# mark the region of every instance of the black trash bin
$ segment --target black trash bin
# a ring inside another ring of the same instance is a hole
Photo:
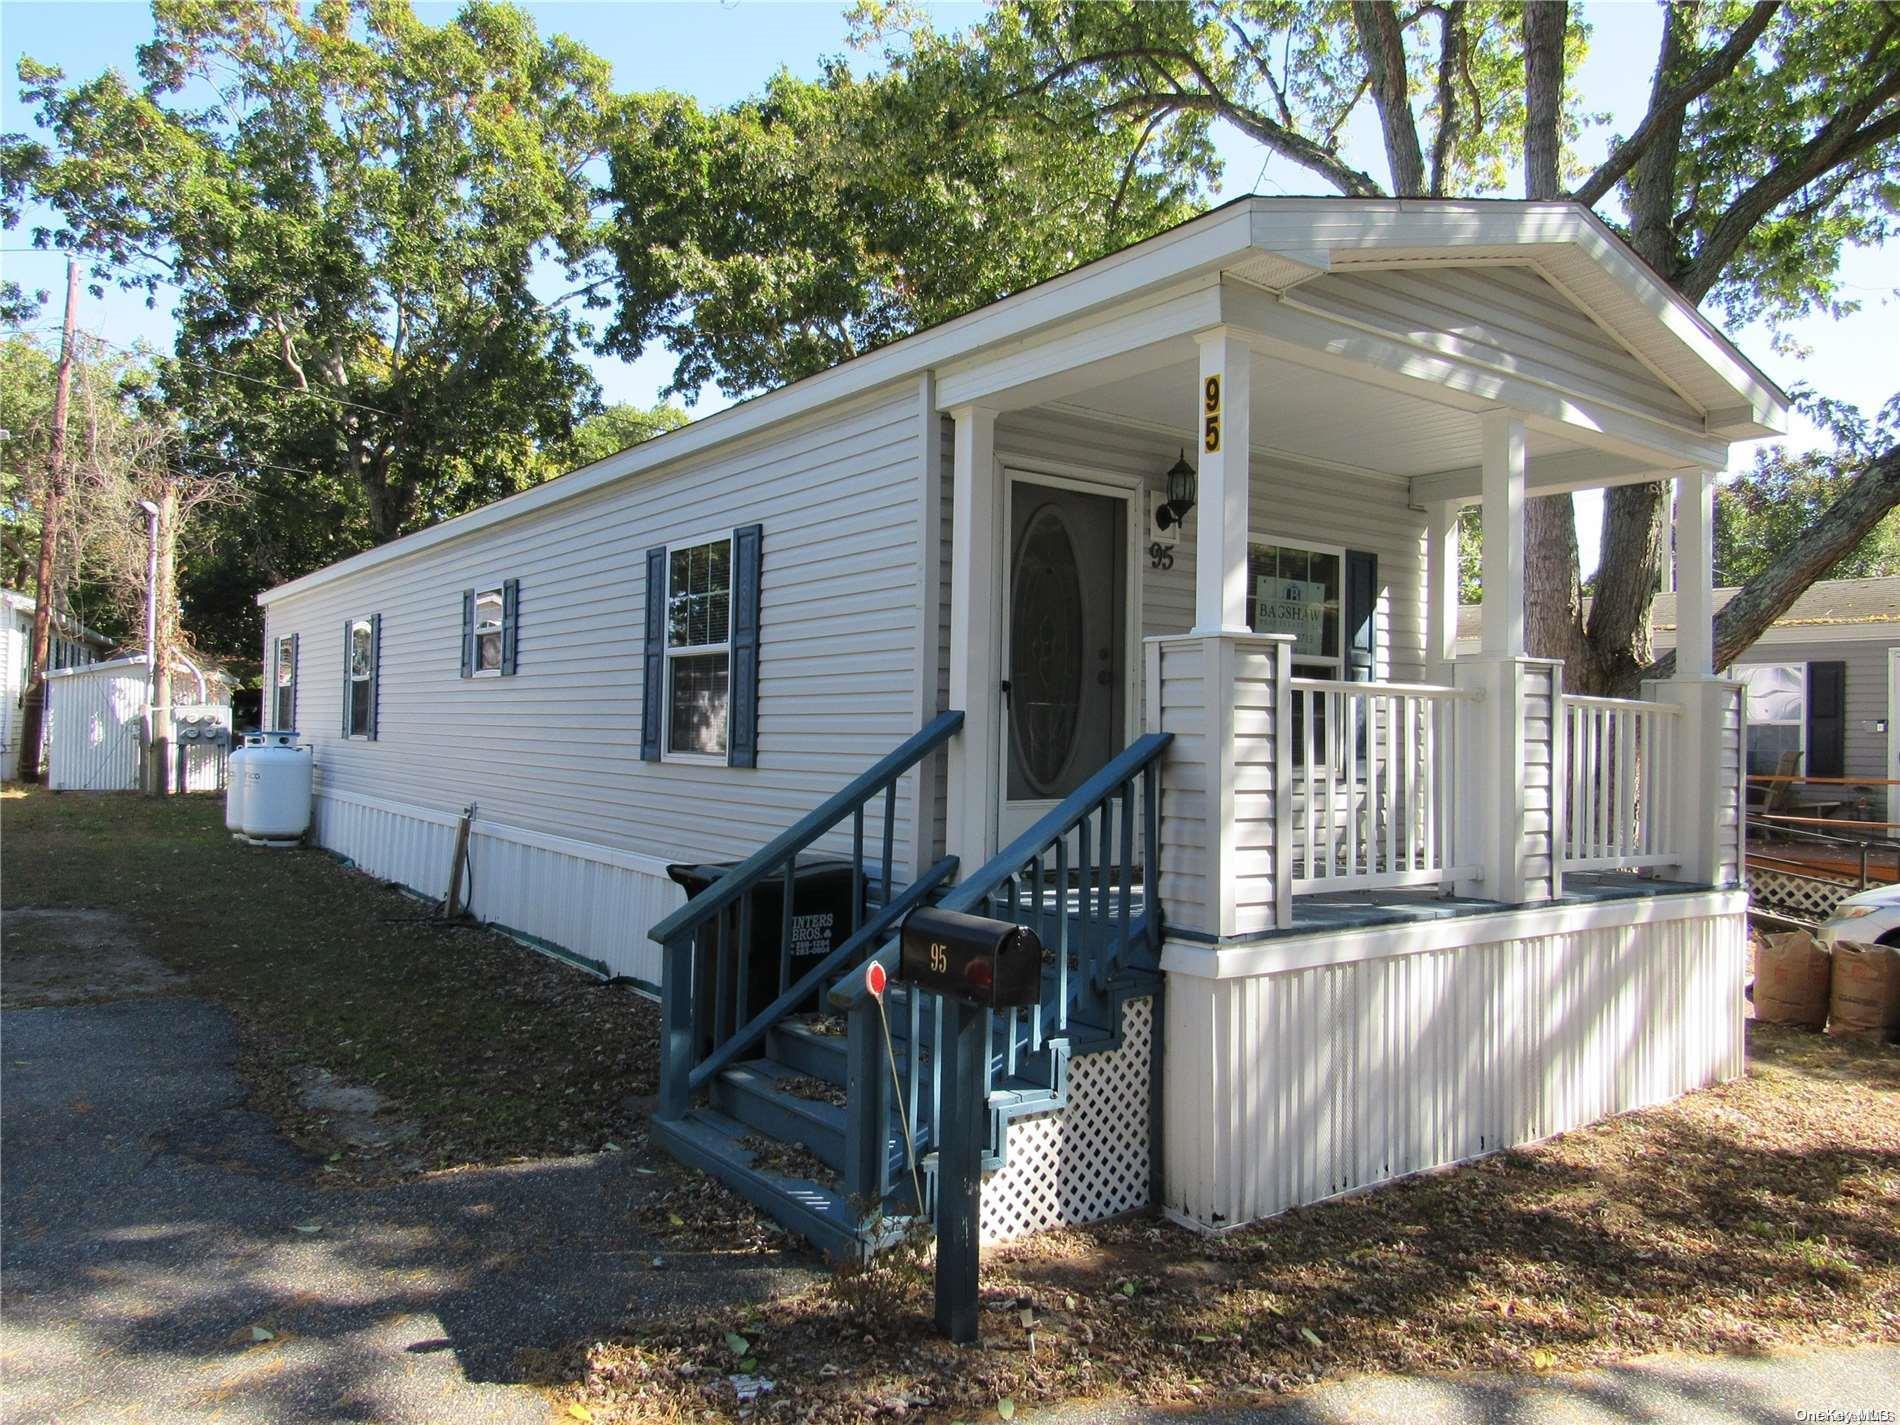
[[[788,984],[796,981],[851,935],[853,876],[851,861],[833,857],[799,858],[793,876],[792,930]],[[783,873],[769,877],[751,889],[748,943],[739,949],[747,968],[744,1012],[725,1027],[729,1033],[769,1006],[780,993],[780,950],[783,933]],[[739,933],[737,904],[708,924],[702,933],[700,949],[707,971],[724,959],[728,991],[735,992],[738,960],[726,951],[722,937]],[[692,897],[699,895],[739,863],[671,864],[668,875]],[[815,990],[795,1011],[817,1008],[820,993]]]

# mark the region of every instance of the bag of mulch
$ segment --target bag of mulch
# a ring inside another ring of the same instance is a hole
[[[1754,997],[1755,1018],[1763,1022],[1821,1030],[1827,1021],[1830,1007],[1831,958],[1827,948],[1806,930],[1765,936],[1757,952]]]
[[[1900,1030],[1900,949],[1879,945],[1840,941],[1834,948],[1829,1034],[1845,1037],[1887,1039]]]

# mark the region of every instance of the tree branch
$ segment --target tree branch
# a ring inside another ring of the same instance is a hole
[[[1792,158],[1780,164],[1742,193],[1716,221],[1699,251],[1673,278],[1672,285],[1693,303],[1700,303],[1757,224],[1780,203],[1809,183],[1879,144],[1900,135],[1900,106],[1861,128],[1854,127],[1886,101],[1900,94],[1900,67],[1860,101],[1841,112]]]
[[[1571,195],[1575,201],[1593,206],[1625,175],[1655,137],[1693,102],[1730,74],[1767,27],[1780,7],[1779,0],[1760,0],[1721,48],[1679,83],[1654,97],[1641,123]]]
[[[1207,112],[1224,119],[1262,145],[1327,180],[1347,196],[1384,197],[1384,191],[1370,175],[1345,163],[1335,154],[1255,108],[1235,102],[1220,89],[1195,55],[1185,51],[1148,47],[1099,51],[1062,62],[1032,84],[1015,91],[1012,98],[1046,92],[1051,86],[1086,69],[1123,61],[1146,60],[1179,64],[1189,71],[1201,87],[1199,92],[1177,88],[1163,91],[1144,85],[1135,86],[1136,97],[1172,112],[1192,111]]]
[[[1812,583],[1848,553],[1891,511],[1900,506],[1900,446],[1884,453],[1796,539],[1790,540],[1768,567],[1742,587],[1714,619],[1714,664],[1718,669],[1728,665],[1765,633]],[[1643,672],[1643,678],[1665,678],[1675,675],[1676,656],[1672,651]]]

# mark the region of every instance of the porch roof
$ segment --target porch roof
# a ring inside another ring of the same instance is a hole
[[[1066,384],[1066,396],[1091,387],[1112,403],[1116,378],[1147,376],[1177,363],[1166,342],[1193,329],[1153,325],[1164,311],[1176,322],[1223,323],[1250,303],[1274,305],[1282,376],[1327,381],[1338,393],[1342,369],[1372,379],[1381,418],[1411,458],[1355,462],[1371,470],[1433,481],[1420,498],[1458,498],[1476,478],[1461,462],[1476,411],[1520,396],[1549,406],[1547,428],[1531,432],[1533,455],[1570,451],[1574,425],[1604,436],[1576,469],[1547,468],[1544,488],[1575,488],[1702,462],[1727,441],[1774,434],[1785,426],[1789,398],[1690,305],[1666,287],[1588,208],[1571,203],[1255,197],[1237,199],[1189,222],[988,305],[504,499],[262,593],[261,605],[618,483],[701,457],[718,447],[929,372],[939,374],[939,406],[992,398],[1012,384],[1038,401],[1050,398],[1037,362],[1058,348],[1092,366],[1088,380]],[[1296,289],[1322,292],[1321,281],[1369,273],[1484,267],[1526,270],[1564,296],[1607,343],[1649,372],[1681,407],[1626,417],[1614,406],[1578,408],[1564,384],[1518,359],[1446,331],[1354,333],[1334,315],[1310,316]],[[1434,451],[1422,440],[1432,421],[1458,434]],[[1323,449],[1290,452],[1324,461]]]

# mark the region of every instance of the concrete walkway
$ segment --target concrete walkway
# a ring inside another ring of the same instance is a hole
[[[606,1333],[628,1317],[761,1297],[810,1278],[792,1259],[697,1257],[668,1251],[640,1228],[633,1214],[657,1182],[629,1152],[440,1176],[381,1190],[321,1190],[321,1171],[243,1103],[233,1021],[218,1007],[192,999],[140,999],[93,1005],[9,1010],[0,1019],[5,1084],[0,1229],[5,1265],[0,1361],[7,1423],[261,1421],[546,1422],[548,1399],[523,1385],[518,1352]]]
[[[1018,1415],[1039,1425],[1348,1425],[1586,1425],[1651,1425],[1793,1425],[1801,1420],[1849,1425],[1888,1425],[1900,1419],[1900,1344],[1775,1353],[1757,1357],[1658,1356],[1586,1372],[1537,1375],[1473,1375],[1449,1377],[1363,1376],[1327,1384],[1294,1399],[1261,1408],[1217,1410],[1155,1410],[1125,1404],[1076,1406]]]

